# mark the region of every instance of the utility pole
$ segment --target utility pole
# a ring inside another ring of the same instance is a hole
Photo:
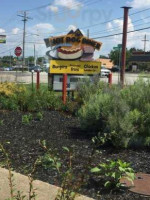
[[[11,57],[11,51],[10,54],[10,67],[12,67],[11,64],[12,66]]]
[[[34,46],[34,64],[36,67],[36,54],[35,43]]]
[[[128,23],[128,17],[129,9],[132,7],[122,7],[124,10],[124,16],[123,31],[122,46],[122,64],[120,74],[120,80],[122,87],[124,87],[125,77],[126,60],[126,53],[127,39]]]
[[[146,52],[146,45],[149,40],[147,40],[147,35],[145,33],[144,40],[142,40],[144,43],[144,52]]]
[[[24,24],[23,27],[24,27],[23,30],[23,52],[22,65],[22,73],[23,71],[23,66],[25,66],[25,46],[26,32],[26,23],[29,19],[33,19],[28,17],[27,18],[27,13],[25,10],[22,15],[18,15],[18,16],[24,18],[22,20]]]
[[[90,33],[88,28],[87,33],[87,37],[89,38]]]

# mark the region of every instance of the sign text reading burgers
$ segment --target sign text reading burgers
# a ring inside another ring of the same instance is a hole
[[[96,61],[91,62],[87,61],[88,62],[74,61],[65,61],[55,60],[51,60],[50,65],[50,73],[55,74],[75,74],[82,75],[84,74],[91,75],[95,74],[100,73],[100,65],[102,65],[98,62],[94,62]]]

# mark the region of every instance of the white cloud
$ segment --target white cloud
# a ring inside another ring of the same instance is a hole
[[[19,34],[17,33],[21,30],[18,28],[13,28],[12,30],[12,34]]]
[[[108,29],[112,29],[113,27],[111,22],[109,22],[108,24],[107,22],[106,28]]]
[[[127,5],[128,5],[136,9],[138,9],[150,7],[150,0],[134,0],[130,1],[127,1]]]
[[[55,0],[54,5],[58,6],[62,6],[68,9],[75,10],[76,10],[80,9],[83,5],[83,4],[76,0]]]
[[[55,6],[51,5],[52,6],[49,6],[45,9],[52,11],[52,12],[57,13],[59,9],[57,8],[59,7]]]
[[[5,33],[6,31],[5,30],[0,28],[0,33]]]
[[[52,24],[46,23],[38,23],[40,24],[36,24],[32,29],[35,33],[35,31],[41,32],[45,31],[51,33],[53,33],[55,30],[54,26]]]

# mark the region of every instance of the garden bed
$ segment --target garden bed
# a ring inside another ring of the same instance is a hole
[[[0,111],[0,120],[3,120],[3,125],[0,126],[0,142],[4,143],[7,142],[11,142],[5,146],[11,158],[12,166],[15,171],[23,174],[27,174],[30,170],[33,164],[39,155],[43,155],[43,151],[39,144],[39,140],[46,140],[49,146],[53,148],[57,148],[60,155],[64,161],[64,166],[67,162],[67,158],[64,151],[61,147],[70,147],[73,145],[74,152],[73,167],[76,172],[82,171],[83,166],[87,163],[92,150],[91,138],[87,136],[85,132],[80,129],[80,125],[78,119],[74,117],[68,116],[62,113],[55,111],[48,112],[44,112],[44,117],[42,121],[33,120],[28,124],[22,124],[22,116],[25,113],[18,112]],[[136,172],[150,173],[150,152],[148,149],[128,150],[117,150],[109,147],[101,149],[102,153],[98,156],[93,157],[93,162],[95,165],[101,162],[105,162],[106,159],[120,159],[124,161],[131,162],[131,165]],[[150,199],[139,195],[138,194],[134,194],[128,191],[112,192],[105,191],[101,185],[96,177],[90,175],[91,178],[88,180],[87,185],[82,188],[81,193],[95,199],[112,200],[125,200],[140,199],[138,200]],[[54,171],[50,170],[43,169],[43,167],[39,166],[35,174],[35,178],[52,184],[59,184],[59,182],[56,182],[57,175]],[[101,197],[96,196],[99,190]],[[0,153],[0,159],[3,157]]]

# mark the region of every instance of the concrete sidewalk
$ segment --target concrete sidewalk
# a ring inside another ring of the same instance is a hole
[[[55,198],[58,192],[59,188],[57,187],[41,181],[36,180],[33,184],[34,188],[38,189],[36,191],[37,196],[36,199],[39,200],[55,200]],[[8,177],[8,170],[1,168],[0,169],[0,200],[4,200],[8,198],[10,198],[10,191]],[[18,173],[13,172],[14,176],[13,175],[14,180],[15,188],[20,191],[23,191],[23,194],[27,196],[28,198],[29,184],[28,177],[25,176]],[[83,196],[80,196],[76,197],[76,200],[93,200],[93,199]]]

